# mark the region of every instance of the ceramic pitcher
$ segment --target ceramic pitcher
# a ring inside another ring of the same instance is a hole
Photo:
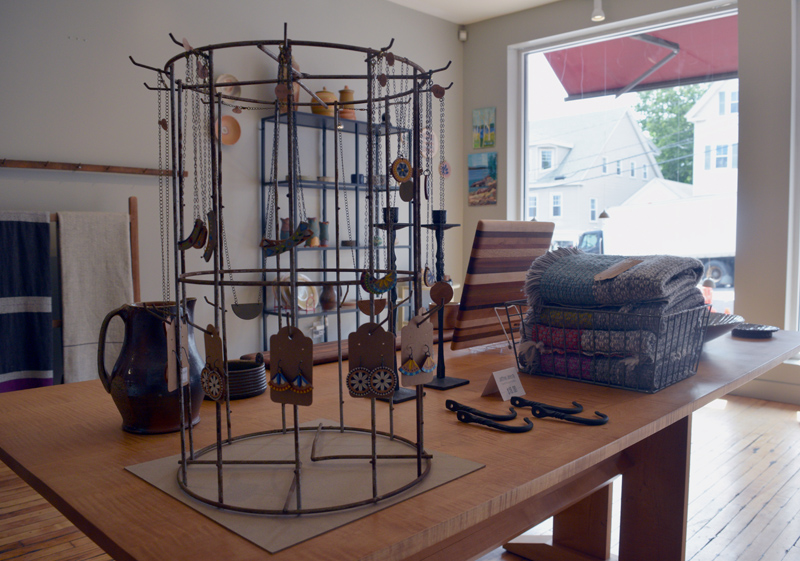
[[[180,429],[180,392],[174,379],[175,389],[170,389],[166,373],[168,358],[167,329],[175,329],[164,321],[174,315],[176,310],[175,302],[145,302],[131,305],[124,305],[108,314],[102,322],[99,338],[98,361],[98,374],[105,388],[111,395],[122,417],[124,430],[132,433],[149,434],[172,432]],[[184,323],[180,327],[188,332],[188,347],[182,355],[182,367],[189,367],[189,384],[183,386],[184,402],[188,420],[191,409],[192,424],[199,422],[199,411],[203,396],[200,375],[204,364],[196,348],[192,325]],[[110,374],[105,370],[104,359],[106,334],[110,321],[117,316],[124,321],[125,331],[121,351]],[[186,305],[189,321],[192,322],[195,299],[187,299]]]

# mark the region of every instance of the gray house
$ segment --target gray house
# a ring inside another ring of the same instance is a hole
[[[629,110],[618,108],[611,110],[538,121],[530,123],[526,171],[526,219],[532,219],[555,222],[554,245],[568,246],[576,243],[582,232],[599,228],[599,217],[603,209],[620,204],[653,179],[663,178],[654,156],[659,151],[645,135]]]

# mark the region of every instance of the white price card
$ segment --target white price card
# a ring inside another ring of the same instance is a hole
[[[486,385],[482,393],[482,397],[499,392],[504,401],[508,401],[512,397],[525,395],[525,391],[520,381],[518,372],[516,368],[512,367],[499,371],[493,372]]]

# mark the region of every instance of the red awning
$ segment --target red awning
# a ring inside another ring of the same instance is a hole
[[[738,76],[738,16],[733,15],[606,41],[545,53],[546,58],[568,93],[568,100],[599,96],[733,78]]]

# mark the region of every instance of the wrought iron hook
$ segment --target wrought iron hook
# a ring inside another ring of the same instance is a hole
[[[135,61],[133,57],[129,55],[129,58],[132,63],[136,66],[140,67],[157,72],[163,74],[167,75],[169,74],[165,71],[161,69],[143,64]]]
[[[510,399],[512,405],[516,407],[531,407],[532,409],[538,407],[544,408],[548,410],[566,414],[572,414],[581,413],[583,409],[582,405],[574,400],[572,403],[575,408],[564,408],[528,400],[517,396],[515,396]]]
[[[535,417],[540,418],[552,417],[557,419],[580,424],[594,426],[606,424],[608,421],[608,416],[595,410],[595,415],[600,418],[589,418],[579,417],[543,407],[539,406],[540,407],[532,407],[532,412]]]
[[[499,423],[486,418],[474,415],[466,411],[457,411],[457,417],[460,422],[480,424],[492,428],[506,432],[515,433],[529,432],[533,427],[533,423],[527,417],[523,419],[526,425],[516,426],[511,426]]]
[[[517,416],[517,412],[513,407],[509,407],[510,414],[500,415],[481,411],[459,403],[451,399],[447,399],[445,404],[447,409],[454,412],[464,411],[473,415],[496,421],[507,421],[515,419]]]

